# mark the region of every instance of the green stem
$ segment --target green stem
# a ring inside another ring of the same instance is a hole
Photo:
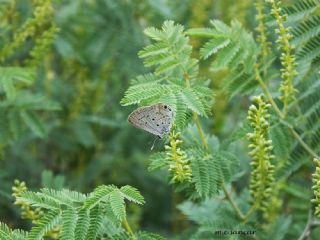
[[[131,238],[135,240],[136,239],[137,239],[130,226],[126,218],[123,220],[123,225],[127,232],[130,234]]]
[[[194,120],[196,124],[197,129],[200,136],[201,141],[203,145],[205,148],[206,149],[208,150],[208,145],[206,140],[205,137],[204,133],[202,129],[200,121],[197,114],[195,113],[193,113]]]
[[[230,203],[232,207],[235,211],[241,220],[245,220],[244,214],[241,211],[238,207],[233,199],[227,190],[225,185],[223,182],[222,186],[224,193],[227,199]],[[194,120],[196,124],[198,132],[199,132],[200,138],[204,147],[208,150],[208,144],[205,138],[204,132],[203,132],[200,121],[197,114],[195,113],[193,113]]]
[[[285,117],[284,115],[278,107],[274,101],[273,98],[270,93],[267,86],[265,84],[262,79],[259,71],[259,67],[257,63],[255,66],[255,73],[256,79],[259,83],[264,93],[268,99],[270,103],[278,115],[283,119]]]
[[[225,195],[228,200],[235,211],[241,220],[244,221],[245,219],[245,217],[241,210],[240,210],[232,198],[230,194],[226,188],[224,184],[223,183],[222,187]]]
[[[305,150],[314,158],[319,158],[319,157],[304,141],[300,136],[289,123],[284,120],[285,119],[285,115],[281,112],[277,105],[274,101],[267,87],[263,81],[259,72],[258,64],[256,64],[255,67],[255,71],[256,79],[259,83],[264,93],[268,99],[273,108],[278,115],[281,119],[287,126],[292,134]]]
[[[223,182],[222,186],[224,193],[227,199],[230,203],[233,208],[241,220],[245,220],[243,213],[241,211],[236,204],[227,190],[225,185]],[[200,136],[200,138],[204,147],[208,150],[208,144],[205,138],[204,132],[203,132],[200,121],[197,114],[195,113],[193,113],[194,120],[196,124],[198,132]]]
[[[202,128],[198,115],[195,113],[193,113],[193,117],[196,124],[197,129],[202,143],[206,150],[207,149],[208,151],[209,147],[208,144],[206,140],[205,135]],[[241,220],[244,220],[244,216],[243,214],[234,201],[231,196],[228,192],[224,183],[223,182],[222,186],[224,193],[226,197],[237,214]],[[184,74],[184,78],[186,82],[186,86],[189,88],[191,87],[188,73],[183,69]]]
[[[247,213],[244,217],[243,221],[244,223],[247,222],[247,221],[252,213],[256,210],[256,206],[254,205],[252,205],[250,209],[249,209]]]

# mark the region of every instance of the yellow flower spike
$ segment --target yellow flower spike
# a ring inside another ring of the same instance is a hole
[[[312,176],[314,184],[312,188],[314,193],[314,199],[310,200],[315,204],[315,215],[318,217],[320,217],[320,159],[316,158],[315,157],[314,161],[316,165],[316,169],[314,174],[312,174]]]
[[[261,48],[261,56],[264,62],[265,61],[266,61],[267,56],[269,55],[271,50],[270,49],[271,44],[272,43],[268,42],[266,22],[266,16],[264,13],[264,4],[263,0],[258,0],[256,3],[256,12],[257,10],[256,18],[258,21],[258,26],[256,29],[256,30],[258,33],[257,40],[260,44]]]
[[[172,177],[172,181],[175,182],[181,182],[190,181],[191,179],[192,173],[190,163],[185,152],[180,148],[180,145],[184,142],[178,137],[180,137],[180,133],[175,133],[173,130],[169,137],[170,139],[169,144],[171,145],[166,145],[165,147],[166,153],[166,157],[171,163],[169,166],[169,172],[173,175]]]
[[[290,29],[285,27],[284,23],[287,17],[286,15],[281,15],[281,9],[279,5],[279,0],[267,0],[268,4],[269,2],[272,8],[271,13],[276,20],[278,28],[274,31],[279,35],[276,42],[279,44],[279,48],[281,52],[280,60],[282,65],[281,74],[282,81],[279,89],[281,93],[280,99],[283,103],[284,107],[284,114],[287,114],[289,104],[295,99],[295,94],[297,91],[294,87],[292,82],[295,76],[297,75],[295,59],[293,53],[294,47],[290,45],[290,40],[293,36],[289,32]]]
[[[277,197],[278,190],[275,186],[275,182],[273,174],[274,172],[274,167],[271,162],[274,157],[272,154],[272,142],[268,137],[270,124],[269,123],[270,114],[267,112],[270,105],[265,102],[262,96],[253,98],[256,105],[250,106],[248,113],[248,119],[253,128],[253,132],[246,134],[249,141],[249,148],[250,150],[249,155],[251,156],[252,160],[250,164],[252,171],[251,170],[250,187],[250,192],[254,201],[254,206],[262,212],[265,220],[272,221],[276,215],[277,210],[281,205]]]
[[[38,220],[43,214],[43,212],[38,208],[37,208],[33,210],[28,202],[26,202],[22,200],[18,200],[16,199],[14,203],[16,205],[20,207],[21,209],[21,217],[24,219],[28,219],[34,221]],[[12,188],[12,192],[13,190],[12,196],[16,198],[20,196],[22,192],[28,191],[27,190],[27,188],[25,182],[21,182],[18,180],[14,180],[14,185]]]

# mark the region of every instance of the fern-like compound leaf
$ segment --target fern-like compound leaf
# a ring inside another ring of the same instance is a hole
[[[101,226],[102,213],[101,208],[98,207],[100,206],[96,206],[90,210],[90,217],[89,226],[85,239],[88,240],[96,240],[96,238],[98,234],[99,229]]]
[[[89,210],[85,209],[81,209],[78,213],[78,217],[75,230],[75,239],[80,240],[85,240],[89,226],[90,219]]]
[[[84,202],[84,208],[89,209],[93,208],[102,201],[106,201],[109,196],[109,195],[114,189],[114,187],[104,185],[100,185],[102,186],[97,187],[88,197]]]
[[[71,208],[68,208],[62,212],[62,231],[60,236],[61,240],[65,240],[76,239],[75,236],[75,231],[78,217],[77,212],[75,209]]]
[[[120,191],[124,198],[135,203],[140,204],[144,204],[145,202],[143,197],[136,188],[132,187],[127,185],[120,188]]]
[[[122,220],[124,219],[126,215],[124,197],[120,190],[114,190],[110,195],[110,205],[112,210],[114,214],[117,218],[117,219]]]
[[[43,217],[38,220],[36,225],[32,227],[32,228],[28,235],[27,240],[42,240],[45,234],[49,231],[60,222],[61,218],[61,211],[59,210],[54,210],[47,212]]]

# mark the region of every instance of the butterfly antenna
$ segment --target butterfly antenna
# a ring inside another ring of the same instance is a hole
[[[151,147],[151,151],[154,149],[155,143],[158,138],[158,136],[156,136]]]

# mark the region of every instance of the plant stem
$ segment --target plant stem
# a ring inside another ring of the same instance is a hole
[[[291,132],[292,134],[305,150],[314,158],[319,158],[319,157],[304,141],[300,136],[289,123],[284,120],[285,119],[285,115],[282,113],[273,99],[267,87],[263,81],[259,72],[258,64],[256,64],[255,67],[255,71],[256,79],[259,83],[264,93],[268,99],[273,108],[280,118],[284,121]]]
[[[195,113],[193,113],[193,117],[196,124],[197,129],[200,136],[201,141],[204,147],[208,150],[209,147],[205,137],[198,115]],[[244,220],[244,216],[243,214],[234,201],[231,196],[228,192],[224,183],[222,183],[222,187],[225,195],[228,200],[241,220]],[[191,87],[188,73],[183,68],[184,72],[184,78],[186,82],[186,86],[189,88]]]
[[[126,218],[124,218],[123,223],[123,225],[127,232],[130,234],[131,238],[135,240],[136,238],[136,237],[131,228]]]
[[[319,226],[317,221],[314,219],[311,208],[309,211],[307,223],[304,229],[304,230],[298,239],[299,240],[309,239],[312,229]]]
[[[222,186],[224,193],[226,197],[237,214],[241,220],[245,220],[243,213],[241,211],[236,204],[227,190],[225,185],[223,182]],[[204,132],[203,132],[200,121],[197,114],[195,113],[193,113],[194,120],[196,124],[196,126],[200,136],[200,138],[205,149],[208,149],[208,144],[205,138]]]
[[[300,136],[293,128],[294,127],[289,127],[290,130],[294,136],[305,150],[314,158],[319,158],[319,156],[306,144]]]
[[[268,88],[263,81],[259,72],[258,64],[256,64],[255,67],[255,73],[256,79],[259,83],[264,93],[267,97],[270,103],[274,109],[277,114],[283,119],[285,117],[284,115],[278,107],[276,103],[274,102],[273,97],[272,97],[270,92],[269,92]]]
[[[255,211],[256,207],[255,205],[252,205],[250,209],[248,211],[244,217],[243,222],[245,223],[249,218],[251,214]]]
[[[195,113],[193,113],[194,120],[196,124],[196,126],[200,136],[200,138],[204,147],[208,150],[208,146],[207,142],[205,138],[204,132],[203,132],[200,121],[197,114]]]
[[[239,217],[240,219],[244,221],[245,219],[245,217],[234,201],[231,196],[227,189],[226,188],[224,184],[223,183],[222,187],[225,195],[228,200],[235,211]]]
[[[230,203],[232,207],[235,211],[241,220],[245,220],[244,214],[241,211],[234,201],[226,188],[225,184],[223,182],[222,187],[222,188],[227,199]],[[199,132],[200,138],[204,147],[207,149],[208,149],[208,144],[205,138],[204,132],[203,132],[200,121],[197,114],[195,113],[193,113],[194,120],[196,124],[198,132]]]

